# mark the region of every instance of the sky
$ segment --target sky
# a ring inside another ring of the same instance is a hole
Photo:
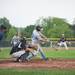
[[[56,17],[63,18],[67,19],[69,23],[72,23],[74,18],[75,18],[75,7],[74,9],[75,5],[75,0],[0,0],[0,18],[6,17],[10,22],[13,26],[20,27],[26,27],[26,26],[31,24],[35,24],[36,20],[40,18],[41,17],[49,17],[47,16]]]

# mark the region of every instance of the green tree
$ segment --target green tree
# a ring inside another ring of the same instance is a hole
[[[75,37],[75,24],[71,25],[70,28],[71,28],[73,37]]]
[[[29,25],[31,26],[28,26],[25,28],[24,29],[21,33],[22,33],[22,35],[28,38],[31,38],[32,32],[35,26],[33,25]]]
[[[4,18],[0,18],[0,25],[4,25],[5,26],[9,29],[11,28],[11,25],[9,21],[6,17],[2,17]]]
[[[43,18],[41,25],[42,23],[44,30],[43,32],[46,36],[50,38],[50,37],[54,38],[52,37],[60,37],[63,32],[66,36],[67,37],[73,36],[71,35],[72,31],[70,27],[70,26],[69,22],[68,24],[66,20],[62,18],[53,17],[49,17],[47,18]]]
[[[10,28],[11,28],[11,25],[9,21],[6,17],[2,17],[4,18],[0,18],[0,25],[4,25],[7,29],[7,32],[5,34],[5,37],[7,37],[7,33],[8,33]]]
[[[7,36],[6,40],[11,40],[14,35],[16,34],[17,30],[17,28],[13,27],[12,26],[9,30],[8,34],[7,32]]]

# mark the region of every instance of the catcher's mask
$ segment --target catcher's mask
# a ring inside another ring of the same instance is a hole
[[[21,40],[21,42],[26,44],[27,42],[26,37],[23,37]]]

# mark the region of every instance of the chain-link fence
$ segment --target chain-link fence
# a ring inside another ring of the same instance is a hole
[[[9,40],[4,40],[0,41],[0,47],[11,47],[11,41]]]
[[[0,47],[11,47],[11,41],[9,40],[4,40],[0,41]],[[53,40],[48,42],[40,45],[43,47],[51,47],[57,43],[58,42],[54,40],[53,42]],[[68,41],[71,43],[68,43],[68,46],[71,47],[75,47],[75,41]],[[30,40],[29,39],[29,41],[30,41]]]

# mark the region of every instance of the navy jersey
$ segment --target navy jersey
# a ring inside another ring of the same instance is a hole
[[[1,41],[4,35],[4,32],[0,32],[0,39]]]
[[[66,38],[65,37],[61,37],[59,41],[60,42],[65,42],[66,40]]]

